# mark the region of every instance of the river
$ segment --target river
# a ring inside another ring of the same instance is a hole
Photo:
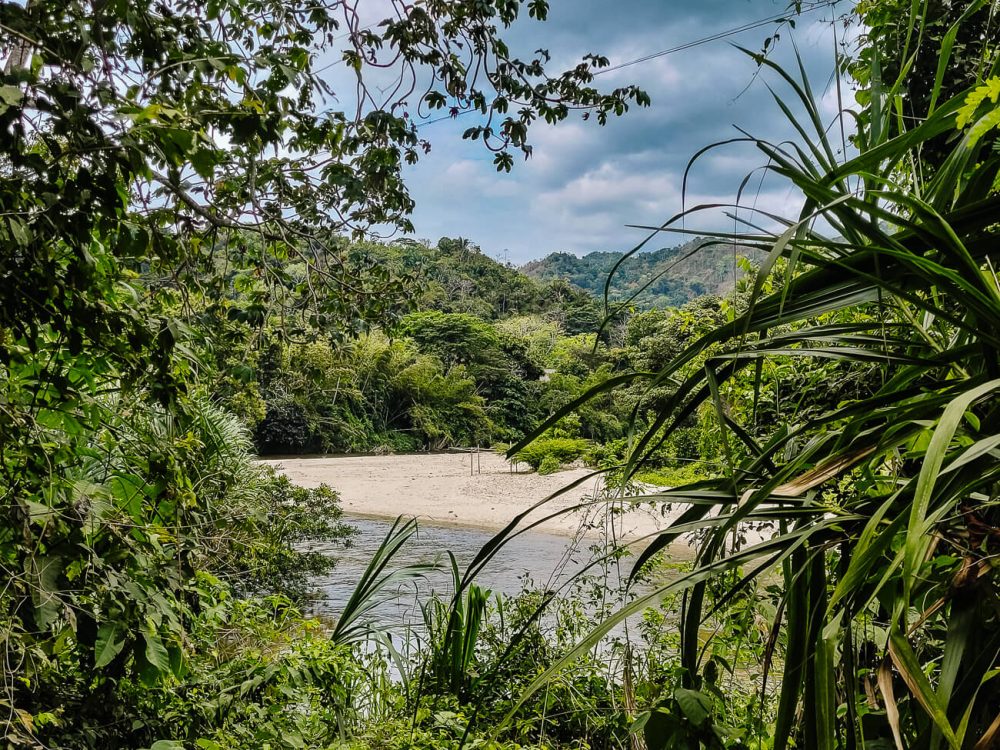
[[[464,526],[435,524],[424,522],[394,560],[393,567],[417,563],[437,562],[442,566],[421,580],[398,591],[398,595],[378,607],[373,615],[379,625],[394,627],[418,625],[423,621],[418,601],[425,601],[432,591],[448,597],[454,588],[447,551],[454,553],[461,572],[496,532]],[[477,578],[478,585],[508,597],[517,596],[527,585],[550,591],[562,585],[594,559],[594,537],[575,538],[561,535],[530,531],[510,540]],[[358,530],[349,547],[331,547],[328,552],[337,559],[337,566],[330,574],[316,580],[320,595],[314,606],[318,613],[334,617],[339,614],[376,550],[393,523],[388,520],[345,515],[345,520]],[[608,571],[607,587],[610,592],[618,588],[619,575],[627,575],[633,558],[625,558],[619,565],[611,564]],[[688,557],[688,547],[676,546],[671,551],[673,557]]]

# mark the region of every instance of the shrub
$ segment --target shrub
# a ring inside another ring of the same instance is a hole
[[[588,453],[592,444],[588,440],[576,438],[540,438],[527,445],[516,454],[517,460],[527,463],[534,469],[539,470],[545,458],[551,456],[559,464],[572,462]]]
[[[356,530],[343,522],[338,494],[325,484],[315,488],[306,488],[295,485],[286,477],[268,468],[263,470],[259,484],[252,496],[233,508],[232,519],[226,526],[210,566],[241,595],[282,593],[296,603],[303,601],[312,593],[312,578],[330,572],[336,559],[329,554],[331,545],[347,545]]]
[[[275,454],[296,454],[314,450],[315,440],[305,412],[301,405],[291,401],[286,401],[268,405],[266,415],[256,430],[256,442],[259,452],[264,455]]]
[[[353,718],[352,699],[362,679],[361,666],[350,650],[331,641],[321,621],[308,619],[283,596],[243,601],[226,595],[220,590],[214,603],[192,625],[192,650],[182,677],[172,682],[150,686],[124,681],[116,698],[116,715],[124,717],[117,725],[101,730],[102,747],[140,747],[205,748],[209,750],[236,750],[249,747],[293,748],[298,747],[326,747],[346,730]]]
[[[635,477],[638,481],[662,487],[676,487],[701,481],[714,475],[703,463],[688,463],[646,470],[638,472]]]
[[[544,457],[538,468],[538,473],[542,475],[547,475],[557,472],[561,467],[561,463],[555,455],[549,454]]]

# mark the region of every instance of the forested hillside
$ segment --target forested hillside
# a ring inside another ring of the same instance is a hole
[[[647,309],[678,306],[704,294],[723,295],[733,290],[736,281],[746,270],[739,259],[760,257],[754,249],[694,239],[678,246],[634,253],[618,267],[611,281],[610,299],[622,301],[636,295],[634,304],[641,309]],[[524,274],[545,281],[563,279],[603,299],[608,275],[625,254],[620,252],[593,252],[581,257],[565,252],[557,252],[522,266]]]
[[[229,268],[222,283],[211,285],[211,295],[191,289],[177,312],[199,336],[202,355],[215,361],[205,393],[242,418],[262,454],[406,451],[477,445],[520,439],[568,397],[540,379],[546,370],[567,367],[584,376],[604,357],[592,352],[604,308],[592,295],[561,280],[540,282],[486,256],[469,240],[443,238],[435,245],[416,243],[344,243],[350,267],[376,269],[400,289],[391,305],[383,300],[380,325],[366,324],[353,335],[345,338],[324,314],[301,314],[309,294],[300,262],[275,263],[271,271],[283,280],[284,296],[265,305],[266,283],[248,269]],[[170,280],[155,280],[169,289]],[[567,395],[579,395],[579,385]],[[559,393],[554,403],[548,393]]]
[[[594,332],[602,321],[603,307],[593,297],[557,278],[536,279],[507,264],[500,263],[482,252],[481,248],[469,239],[444,237],[435,245],[406,241],[383,245],[368,244],[357,247],[357,252],[381,259],[399,273],[407,273],[413,279],[414,301],[418,309],[468,313],[486,320],[497,320],[514,315],[541,314],[563,326],[570,333]]]

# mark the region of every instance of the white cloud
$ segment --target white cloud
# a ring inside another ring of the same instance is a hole
[[[528,136],[535,153],[529,161],[516,163],[512,174],[497,174],[483,145],[459,140],[467,122],[441,123],[425,133],[435,142],[432,153],[406,174],[418,207],[413,217],[418,236],[435,239],[443,235],[471,237],[491,256],[509,247],[511,261],[519,263],[556,251],[627,250],[646,237],[646,231],[626,228],[627,224],[659,225],[681,210],[682,204],[733,203],[742,178],[765,163],[765,156],[749,145],[728,146],[705,154],[691,171],[686,198],[682,198],[682,177],[689,158],[704,145],[738,135],[733,122],[778,142],[794,135],[762,83],[784,85],[768,72],[755,80],[756,66],[726,41],[757,49],[769,30],[761,28],[735,38],[705,45],[599,76],[595,81],[602,89],[634,82],[650,92],[654,105],[647,110],[634,110],[604,126],[572,120],[553,126],[537,124]],[[583,51],[601,51],[615,63],[698,38],[725,27],[785,10],[785,1],[744,3],[731,0],[665,3],[624,0],[614,4],[601,0],[554,0],[550,24],[526,24],[518,50],[549,46],[557,61],[575,62]],[[826,118],[836,113],[836,94],[825,87],[832,69],[833,37],[830,25],[803,22],[794,34]],[[795,216],[801,201],[772,175],[759,185],[755,175],[743,194],[740,216],[751,217],[750,207],[785,216]],[[684,226],[731,232],[734,222],[719,208],[686,218]],[[787,64],[795,61],[787,30],[773,57]],[[652,242],[654,247],[679,243],[681,238],[666,234]],[[755,221],[770,224],[760,214]]]

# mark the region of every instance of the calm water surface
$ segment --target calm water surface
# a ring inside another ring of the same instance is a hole
[[[393,568],[409,564],[438,562],[442,568],[428,574],[424,579],[401,588],[396,597],[376,609],[375,616],[383,625],[419,624],[422,620],[418,600],[424,600],[433,591],[448,597],[453,590],[447,550],[455,554],[461,572],[496,532],[468,527],[437,525],[421,522],[417,534],[407,542],[395,559]],[[593,560],[592,539],[574,540],[564,536],[535,532],[527,532],[508,542],[477,578],[477,584],[507,596],[515,596],[523,590],[527,578],[535,588],[554,589]],[[316,581],[322,595],[315,605],[318,612],[334,617],[340,612],[379,545],[392,525],[392,521],[345,515],[344,520],[358,529],[350,547],[331,547],[329,551],[337,560],[337,566],[330,574]],[[612,588],[617,585],[618,567],[612,566],[608,583]],[[631,567],[630,558],[621,561],[621,573],[626,575]]]

